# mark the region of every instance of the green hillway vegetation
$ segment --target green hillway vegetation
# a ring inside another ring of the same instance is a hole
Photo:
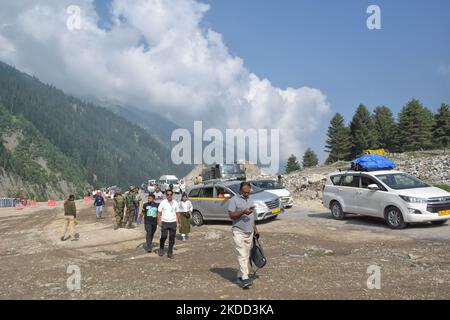
[[[9,137],[15,137],[16,142],[14,146],[6,147],[5,143],[0,143],[0,167],[10,175],[19,177],[28,185],[22,190],[10,190],[6,196],[11,197],[18,197],[25,196],[32,199],[43,200],[48,199],[49,191],[53,191],[62,195],[64,191],[58,183],[62,181],[70,182],[73,186],[72,192],[76,193],[78,196],[82,196],[84,191],[88,186],[86,175],[84,170],[72,159],[66,156],[41,135],[37,129],[28,121],[21,116],[15,116],[11,114],[0,104],[0,136],[3,140]]]
[[[89,185],[96,188],[116,185],[126,189],[131,185],[139,184],[151,177],[156,178],[163,174],[170,173],[182,176],[188,172],[189,168],[172,164],[170,156],[170,146],[164,145],[156,138],[144,129],[109,110],[70,96],[52,86],[44,84],[36,78],[21,72],[12,67],[0,62],[0,102],[2,106],[0,128],[1,132],[15,130],[22,131],[25,137],[14,152],[8,152],[3,144],[0,145],[2,154],[0,169],[17,174],[24,182],[41,186],[40,190],[47,188],[55,188],[55,182],[63,180],[78,186]],[[50,172],[37,163],[35,157],[44,159]],[[11,120],[14,125],[8,125]]]

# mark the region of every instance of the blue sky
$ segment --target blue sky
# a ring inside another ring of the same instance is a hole
[[[259,0],[205,0],[211,7],[203,20],[204,26],[222,34],[225,42],[232,54],[241,57],[248,68],[260,77],[269,79],[273,85],[281,88],[307,86],[319,89],[326,95],[332,109],[315,134],[311,134],[311,146],[323,159],[327,156],[323,151],[326,131],[329,121],[335,112],[341,112],[349,122],[358,104],[363,103],[371,110],[378,105],[388,105],[396,115],[401,107],[412,98],[417,98],[434,112],[442,102],[450,103],[450,1],[444,0],[420,1],[408,1],[404,0],[386,1],[374,0],[370,1],[352,0],[341,1]],[[381,30],[370,30],[366,28],[367,8],[371,3],[381,7]],[[106,15],[108,1],[100,0],[96,2],[98,11],[104,19]]]

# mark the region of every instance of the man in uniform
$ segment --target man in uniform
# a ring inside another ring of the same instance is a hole
[[[135,187],[131,186],[128,194],[126,197],[126,216],[124,220],[124,225],[125,223],[127,228],[131,228],[133,227],[133,223],[135,216],[136,208],[138,208],[138,204],[136,198]]]
[[[115,219],[114,230],[116,230],[122,226],[124,215],[125,202],[125,198],[122,194],[121,190],[117,188],[115,195],[114,194],[113,206],[115,215],[114,216]]]
[[[137,187],[135,187],[134,191],[137,204],[135,211],[134,220],[137,224],[141,224],[140,213],[139,211],[142,199],[139,188]]]

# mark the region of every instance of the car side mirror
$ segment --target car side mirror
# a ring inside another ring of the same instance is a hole
[[[229,194],[224,194],[224,198],[226,199],[230,199],[231,197],[231,195]]]
[[[376,191],[380,189],[379,188],[378,185],[374,184],[370,184],[369,186],[368,184],[368,189],[372,191]]]

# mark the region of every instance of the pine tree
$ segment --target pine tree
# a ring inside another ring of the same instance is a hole
[[[364,105],[360,104],[355,113],[350,124],[351,139],[352,143],[351,153],[352,159],[362,154],[365,149],[373,149],[377,148],[377,142],[378,138],[374,127],[373,120],[368,110]]]
[[[399,114],[399,136],[401,151],[411,151],[429,149],[433,147],[432,140],[432,130],[434,121],[432,113],[417,100],[413,99],[405,106]]]
[[[449,105],[442,103],[438,111],[434,116],[435,122],[433,130],[433,137],[435,144],[441,148],[446,148],[450,146],[450,109]]]
[[[326,161],[327,164],[333,163],[340,160],[349,160],[351,144],[350,137],[350,133],[349,129],[345,124],[344,119],[341,114],[337,113],[331,120],[328,128],[327,135],[328,139],[326,141],[325,151],[329,153],[329,155]]]
[[[288,174],[294,171],[297,171],[301,169],[300,164],[299,164],[295,155],[291,155],[288,159],[286,166],[285,173]]]
[[[396,151],[398,142],[396,139],[397,135],[397,129],[395,121],[393,115],[391,111],[388,107],[384,106],[379,106],[374,111],[373,118],[373,122],[376,133],[377,139],[377,146],[380,148],[384,148],[390,151]]]
[[[305,153],[303,157],[303,168],[307,168],[317,166],[319,161],[318,162],[318,158],[314,151],[310,148],[308,148],[305,152]]]

